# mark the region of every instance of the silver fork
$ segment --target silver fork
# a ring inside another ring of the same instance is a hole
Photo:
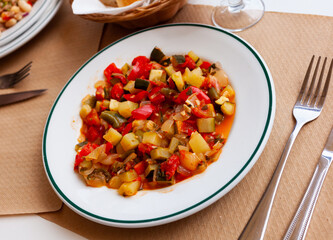
[[[307,88],[308,82],[314,59],[313,55],[308,68],[299,94],[295,105],[293,109],[293,114],[296,121],[296,125],[287,142],[281,157],[269,184],[251,217],[240,236],[238,240],[263,240],[271,210],[275,196],[286,161],[289,155],[290,151],[297,136],[302,127],[307,123],[317,118],[320,114],[322,110],[328,90],[333,66],[333,58],[332,60],[329,69],[324,87],[320,95],[321,85],[327,58],[325,58],[315,92],[313,92],[321,57],[318,59],[310,85],[308,89]]]
[[[4,89],[13,87],[16,84],[24,79],[28,76],[29,76],[29,72],[32,64],[32,62],[29,62],[29,63],[19,70],[17,72],[0,76],[0,89]]]

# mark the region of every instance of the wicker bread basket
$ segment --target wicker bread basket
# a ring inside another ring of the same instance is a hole
[[[132,29],[137,28],[142,28],[152,26],[170,19],[186,4],[187,0],[159,0],[147,6],[135,8],[128,11],[119,15],[101,14],[93,14],[77,15],[85,19],[103,23],[116,23],[126,28]],[[71,4],[74,0],[70,0]]]

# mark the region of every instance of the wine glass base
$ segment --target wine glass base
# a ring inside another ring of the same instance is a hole
[[[265,9],[264,3],[260,0],[252,0],[238,1],[241,3],[230,6],[227,0],[221,2],[221,5],[214,8],[212,16],[212,20],[215,26],[231,32],[236,32],[244,30],[254,25],[263,17]]]

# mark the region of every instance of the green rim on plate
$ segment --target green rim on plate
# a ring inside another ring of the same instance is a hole
[[[272,118],[273,98],[273,92],[270,77],[264,63],[256,52],[250,45],[240,38],[226,31],[207,25],[187,23],[182,23],[178,24],[170,24],[158,26],[153,27],[136,32],[125,37],[111,44],[103,49],[97,53],[92,57],[74,74],[61,91],[50,111],[46,124],[43,139],[43,159],[45,168],[50,181],[57,192],[69,205],[78,211],[86,215],[103,221],[116,223],[133,224],[152,222],[163,220],[179,215],[197,207],[208,201],[218,194],[231,184],[243,172],[253,159],[257,153],[262,144],[266,135]],[[228,35],[244,45],[255,57],[260,64],[264,73],[266,78],[269,95],[269,104],[267,117],[266,121],[265,126],[260,139],[257,145],[252,154],[248,160],[238,173],[228,182],[218,190],[214,193],[207,197],[203,200],[189,207],[177,212],[167,215],[155,218],[138,220],[122,220],[107,218],[94,214],[83,209],[78,206],[69,199],[60,189],[54,180],[50,171],[48,164],[46,150],[46,141],[49,123],[56,105],[61,96],[69,84],[75,77],[87,64],[104,51],[114,45],[128,38],[141,33],[155,29],[169,27],[177,27],[179,26],[191,26],[207,28],[217,31],[221,32]]]

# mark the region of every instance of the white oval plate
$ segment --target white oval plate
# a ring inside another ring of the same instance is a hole
[[[50,4],[50,0],[38,0],[33,6],[31,12],[14,26],[6,30],[1,34],[0,39],[0,46],[3,46],[30,28],[40,17],[45,11],[49,5]]]
[[[38,34],[53,18],[59,9],[62,3],[62,0],[51,0],[48,2],[50,2],[45,10],[38,20],[23,33],[12,40],[8,43],[2,46],[0,46],[0,58],[1,58],[11,53],[16,50],[22,46]]]
[[[146,29],[135,33],[113,43],[96,54],[83,65],[71,78],[60,93],[51,110],[45,128],[43,142],[43,157],[46,173],[53,188],[66,205],[79,214],[93,221],[107,225],[121,227],[144,227],[164,224],[190,215],[208,206],[231,190],[246,174],[258,159],[269,137],[273,123],[275,112],[275,93],[273,81],[267,66],[254,48],[240,38],[232,34],[210,26],[194,24],[171,24]],[[184,54],[192,50],[203,58],[214,62],[219,61],[229,76],[230,81],[236,92],[236,116],[228,140],[218,161],[210,165],[206,171],[189,179],[164,189],[144,191],[140,191],[134,196],[125,198],[121,196],[114,190],[105,187],[97,188],[87,187],[80,177],[73,170],[75,154],[74,147],[77,142],[81,125],[79,114],[81,100],[86,94],[94,92],[93,83],[102,78],[103,70],[113,61],[119,66],[139,55],[149,56],[151,51],[156,46],[160,47],[167,55],[174,54]]]

